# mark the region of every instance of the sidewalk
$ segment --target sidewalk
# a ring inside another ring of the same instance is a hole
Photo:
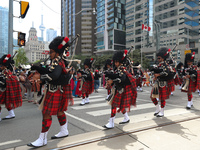
[[[200,111],[195,111],[195,113],[188,112],[186,113],[174,116],[160,118],[156,118],[156,117],[152,120],[143,121],[136,123],[130,123],[126,125],[121,125],[115,124],[115,129],[105,130],[101,130],[77,135],[58,140],[49,140],[47,145],[36,150],[46,150],[53,149],[57,150],[61,149],[78,150],[200,150]],[[9,149],[7,150],[27,150],[32,148],[26,146],[22,146]]]

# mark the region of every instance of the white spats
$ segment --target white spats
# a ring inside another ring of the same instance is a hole
[[[164,115],[164,108],[161,108],[160,112],[158,113],[157,117],[163,117]]]
[[[125,124],[130,122],[130,121],[127,111],[124,115],[124,118],[122,122],[119,122],[119,124]]]
[[[114,127],[114,121],[115,117],[111,117],[109,120],[109,122],[105,125],[102,127],[109,129],[115,128]]]
[[[160,109],[161,109],[159,104],[156,105],[156,110],[154,114],[154,116],[157,116],[160,111]]]
[[[3,117],[3,120],[15,118],[15,115],[14,110],[7,111],[9,112],[9,116],[8,114],[4,119]]]
[[[55,139],[60,138],[67,137],[69,134],[67,127],[68,127],[68,123],[67,121],[64,125],[60,126],[60,132],[54,136],[51,137],[51,139]]]
[[[39,138],[35,141],[31,143],[27,144],[27,146],[33,147],[37,147],[35,148],[45,146],[47,143],[47,136],[48,132],[43,132],[45,133],[40,133]]]
[[[80,105],[85,105],[85,99],[82,99],[82,103],[81,101]]]
[[[85,104],[89,104],[90,102],[89,101],[89,97],[86,97],[85,102]]]

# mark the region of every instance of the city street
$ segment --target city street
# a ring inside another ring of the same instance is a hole
[[[38,109],[37,105],[29,103],[25,100],[22,107],[17,108],[15,111],[16,118],[11,120],[4,120],[0,122],[1,135],[0,142],[0,149],[6,149],[18,146],[24,145],[37,139],[41,130],[42,126],[41,122],[42,118],[42,114]],[[106,94],[106,90],[101,87],[100,86],[99,93],[93,93],[90,97],[90,103],[84,106],[80,106],[81,98],[74,98],[74,105],[69,107],[66,113],[68,118],[68,124],[69,136],[71,136],[89,132],[94,131],[103,130],[103,125],[107,123],[110,116],[110,107],[105,100]],[[144,87],[142,92],[138,91],[137,106],[132,108],[129,114],[130,119],[130,123],[136,123],[144,121],[148,122],[149,120],[156,119],[160,119],[153,116],[155,109],[155,105],[151,102],[150,98],[151,87]],[[186,110],[185,107],[187,103],[187,94],[180,91],[177,86],[173,96],[166,101],[165,118],[176,115],[192,113],[199,112],[200,106],[199,96],[196,91],[193,96],[194,107],[190,110]],[[56,116],[53,116],[52,121],[52,125],[48,133],[48,141],[55,134],[60,130],[59,124]],[[124,126],[117,124],[124,119],[121,113],[117,113],[115,121],[115,127]],[[2,118],[7,115],[7,110],[3,107],[1,117]]]

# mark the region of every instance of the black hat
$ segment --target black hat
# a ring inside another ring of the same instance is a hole
[[[9,67],[12,62],[12,59],[10,54],[6,54],[8,55],[3,55],[0,60],[0,64],[4,66]]]
[[[177,69],[181,69],[181,66],[183,66],[183,63],[181,62],[177,65]]]
[[[200,67],[200,61],[198,61],[197,67]]]
[[[156,56],[160,56],[161,57],[165,60],[169,57],[169,53],[171,50],[166,47],[161,47],[163,48],[160,48],[156,55]]]
[[[55,52],[60,54],[64,52],[65,48],[69,46],[69,42],[68,44],[69,40],[69,38],[67,37],[57,36],[57,37],[53,39],[49,45],[49,49],[53,49]]]
[[[95,61],[92,57],[91,59],[85,59],[84,64],[85,65],[87,65],[90,69]]]
[[[188,67],[187,63],[188,61],[193,62],[194,62],[195,54],[195,52],[191,53],[187,53],[185,56],[185,67]]]
[[[126,50],[122,51],[119,51],[115,52],[115,53],[113,57],[113,62],[118,61],[119,63],[123,63],[126,62],[126,58],[128,51]]]
[[[112,60],[108,59],[107,58],[104,68],[104,70],[107,70],[108,69],[107,66],[108,65],[112,66]]]

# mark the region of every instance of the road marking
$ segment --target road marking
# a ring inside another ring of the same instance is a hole
[[[22,142],[22,140],[12,140],[14,141],[9,141],[0,143],[0,146],[11,144],[19,142]]]
[[[111,109],[105,109],[103,110],[94,111],[86,112],[86,113],[93,116],[99,116],[106,115],[111,113]],[[155,107],[153,103],[150,103],[146,104],[141,104],[136,106],[138,107],[132,107],[131,111],[132,109],[132,111],[137,110],[139,110],[149,108],[154,108]]]
[[[97,108],[101,107],[108,106],[110,105],[106,103],[106,100],[105,103],[93,104],[87,104],[83,106],[77,106],[71,107],[76,110],[87,109],[91,108],[95,108],[99,107]],[[96,102],[96,100],[92,100],[92,102]],[[101,101],[103,101],[102,98]],[[98,99],[98,101],[99,101],[99,100]]]
[[[100,129],[104,129],[104,128],[93,123],[80,118],[70,114],[66,112],[65,113],[66,115],[71,117],[75,119],[85,123],[92,126],[97,128]]]

